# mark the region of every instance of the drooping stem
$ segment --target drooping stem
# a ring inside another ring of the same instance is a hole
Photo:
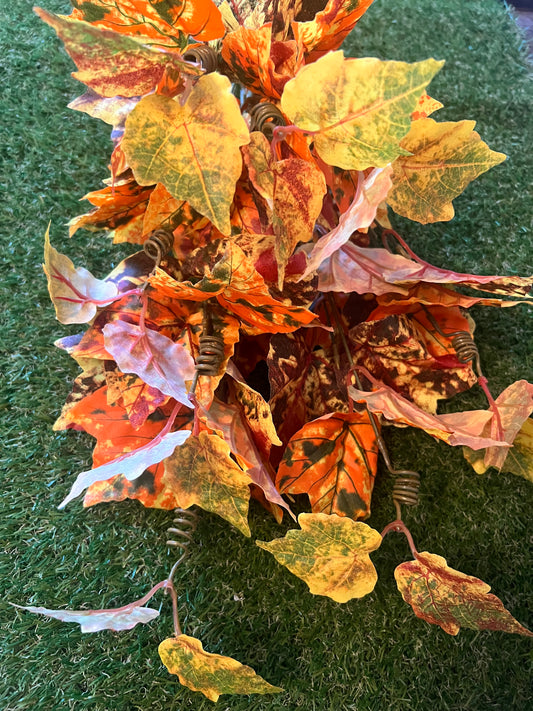
[[[407,527],[401,519],[397,519],[386,526],[381,533],[381,537],[383,538],[392,531],[402,533],[406,536],[412,555],[416,558],[418,554],[412,535]]]
[[[173,583],[170,578],[165,581],[165,590],[170,592],[172,602],[173,616],[173,622],[174,634],[176,637],[180,636],[182,632],[179,621],[178,606],[177,594]]]

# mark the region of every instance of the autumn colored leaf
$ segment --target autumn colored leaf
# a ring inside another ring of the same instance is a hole
[[[533,418],[528,418],[523,424],[514,441],[512,449],[509,451],[502,468],[503,471],[512,473],[521,476],[527,480],[533,482]]]
[[[299,514],[298,520],[301,530],[290,530],[285,537],[268,542],[256,541],[257,545],[273,554],[277,561],[288,568],[292,573],[306,582],[312,594],[326,596],[340,603],[365,596],[373,590],[377,581],[377,574],[368,554],[380,547],[382,538],[379,533],[364,523],[343,517],[321,513]]]
[[[217,39],[225,33],[219,10],[211,0],[118,0],[73,0],[74,9],[71,17],[84,20],[95,26],[135,37],[145,42],[152,42],[158,46],[176,48],[180,43],[180,35],[190,35],[199,41],[207,41]]]
[[[110,97],[103,97],[89,87],[84,94],[74,99],[67,105],[70,109],[79,111],[101,120],[115,128],[123,127],[125,121],[128,115],[141,98],[139,97],[124,97],[120,96]]]
[[[36,7],[35,11],[41,19],[54,28],[79,71],[73,73],[74,78],[84,83],[103,97],[133,97],[147,94],[156,87],[167,66],[172,65],[177,69],[193,76],[201,75],[201,70],[194,65],[184,61],[179,53],[165,51],[159,47],[152,49],[142,44],[137,40],[107,29],[101,29],[94,25],[80,20],[53,14]]]
[[[187,406],[190,406],[186,381],[192,381],[196,372],[194,357],[180,344],[174,342],[164,335],[142,325],[136,325],[123,321],[116,321],[106,325],[103,329],[105,347],[115,360],[123,373],[135,373],[147,384]]]
[[[205,510],[218,514],[237,528],[246,536],[251,535],[247,520],[248,510],[250,477],[230,458],[230,448],[221,438],[203,431],[197,436],[191,436],[184,446],[178,447],[165,463],[165,480],[177,499],[179,508],[186,509],[195,504]]]
[[[426,412],[384,384],[373,381],[376,389],[372,391],[361,391],[352,386],[348,386],[348,393],[355,402],[365,402],[371,412],[380,413],[387,419],[396,424],[403,424],[425,430],[428,434],[453,446],[464,445],[476,450],[488,447],[505,447],[506,443],[483,436],[484,427],[492,418],[494,414],[490,411],[480,410],[438,415],[434,415]]]
[[[169,397],[156,388],[146,384],[140,377],[131,373],[123,373],[116,369],[106,371],[107,397],[109,405],[120,402],[126,410],[129,420],[134,428],[141,427],[149,416],[160,406],[168,402]]]
[[[122,146],[138,182],[143,186],[161,182],[176,199],[186,200],[201,214],[209,218],[223,234],[230,234],[229,214],[237,180],[241,174],[242,159],[239,147],[249,142],[249,132],[227,78],[216,72],[201,77],[191,90],[184,104],[165,96],[153,95],[144,97],[128,116]]]
[[[465,457],[478,474],[484,474],[490,466],[501,470],[512,451],[511,446],[520,432],[523,425],[529,421],[529,417],[533,411],[533,385],[524,380],[520,380],[513,383],[509,386],[496,398],[495,403],[499,416],[499,421],[503,430],[503,437],[508,447],[490,447],[485,450],[475,452],[465,447],[464,451]],[[485,427],[483,434],[488,437],[498,438],[498,422],[494,417]]]
[[[309,256],[309,260],[303,278],[318,269],[326,259],[332,255],[347,242],[355,231],[369,227],[375,219],[377,209],[379,205],[385,198],[392,184],[390,177],[392,170],[388,167],[373,169],[366,178],[360,173],[356,196],[346,212],[341,215],[337,226],[319,239],[313,248]],[[324,269],[320,271],[319,287],[320,291],[345,291],[342,287],[332,289],[322,287],[325,283],[326,287],[331,287],[331,282],[325,278],[329,271],[328,267],[324,264]],[[348,288],[348,292],[355,290]]]
[[[533,636],[531,632],[524,627],[507,611],[498,597],[489,593],[491,587],[479,579],[450,568],[443,557],[426,552],[415,554],[415,560],[403,563],[395,569],[395,579],[403,598],[413,609],[417,616],[432,624],[437,624],[450,635],[456,635],[461,627],[479,630],[489,630],[520,634],[526,636]]]
[[[49,294],[54,305],[57,319],[63,324],[86,323],[93,319],[98,308],[108,305],[117,299],[118,290],[115,284],[95,278],[89,271],[82,267],[76,268],[70,258],[58,252],[50,243],[48,226],[45,236],[44,262],[43,268],[47,277]]]
[[[406,151],[400,147],[400,141],[409,130],[410,116],[426,86],[444,63],[431,59],[412,64],[368,58],[345,59],[342,51],[329,53],[314,63],[305,67],[285,86],[281,101],[282,110],[298,128],[312,135],[317,153],[327,163],[348,170],[363,170],[369,167],[383,167]]]
[[[419,99],[416,109],[411,116],[411,120],[414,121],[419,119],[426,118],[431,114],[443,107],[442,103],[426,94],[423,94]]]
[[[268,683],[251,668],[242,664],[233,658],[206,652],[203,648],[201,641],[193,637],[182,634],[165,640],[159,645],[159,654],[163,663],[171,674],[177,675],[181,684],[195,691],[199,691],[212,701],[217,702],[221,694],[257,694],[277,693],[284,690]]]
[[[106,385],[107,375],[104,360],[88,358],[81,361],[82,372],[75,378],[71,392],[68,396],[64,404],[59,417],[53,425],[53,429],[57,431],[67,428],[72,425],[72,421],[69,415],[70,410],[85,398]]]
[[[386,200],[394,211],[403,216],[423,224],[453,219],[455,212],[451,201],[464,191],[467,185],[482,173],[506,159],[504,154],[492,151],[474,130],[475,121],[466,121],[437,123],[433,119],[425,118],[413,122],[410,131],[401,142],[401,147],[410,155],[401,155],[393,164],[393,186]]]
[[[367,518],[370,514],[370,502],[377,466],[378,448],[375,434],[367,412],[356,413],[331,413],[308,423],[292,437],[288,444],[279,467],[276,483],[281,493],[308,494],[314,513],[336,514],[353,518]]]
[[[112,234],[114,243],[128,242],[138,244],[143,243],[142,234],[143,219],[153,188],[140,186],[136,181],[129,179],[118,181],[112,186],[108,186],[100,190],[91,192],[83,197],[96,207],[88,213],[72,218],[69,222],[69,233],[71,237],[81,228],[91,231],[110,230]]]
[[[292,22],[292,28],[296,41],[302,44],[308,57],[307,61],[312,62],[327,52],[338,48],[374,0],[329,0],[322,11],[317,12],[313,19],[305,22]]]
[[[257,29],[248,29],[244,27],[240,27],[236,30],[227,34],[223,40],[221,52],[222,58],[228,67],[231,75],[238,82],[251,91],[269,99],[280,100],[285,85],[298,71],[303,66],[304,60],[303,53],[298,43],[294,41],[272,41],[272,23],[268,23]]]

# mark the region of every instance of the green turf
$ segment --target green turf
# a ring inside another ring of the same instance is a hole
[[[61,327],[54,319],[41,269],[43,233],[50,219],[53,244],[101,276],[123,255],[102,237],[80,233],[69,243],[63,223],[85,209],[76,201],[104,177],[109,151],[106,125],[65,108],[83,88],[68,76],[73,67],[51,31],[31,14],[31,0],[3,0],[0,10],[2,200],[0,206],[2,245],[1,450],[2,493],[0,577],[4,600],[51,607],[116,606],[140,596],[166,573],[170,561],[164,543],[169,513],[145,510],[135,502],[84,509],[77,501],[61,512],[55,508],[67,492],[73,475],[89,464],[91,438],[73,433],[53,433],[51,428],[77,367],[51,345],[56,337],[77,329]],[[516,636],[462,630],[456,639],[416,618],[395,589],[392,569],[409,555],[404,539],[391,534],[373,557],[381,577],[373,594],[342,606],[308,594],[306,586],[253,544],[280,535],[280,529],[259,508],[251,507],[252,540],[246,539],[216,516],[202,513],[192,556],[177,576],[184,631],[200,637],[209,651],[235,656],[287,692],[273,697],[222,697],[218,707],[226,711],[298,709],[325,711],[523,710],[530,708],[530,641]],[[532,95],[522,42],[504,5],[493,0],[376,0],[346,45],[354,55],[413,61],[433,56],[448,62],[431,86],[431,93],[445,104],[438,120],[476,119],[482,137],[509,156],[508,161],[480,178],[455,202],[457,217],[451,222],[424,227],[397,219],[398,228],[420,255],[441,266],[483,273],[532,273],[531,195]],[[213,708],[211,702],[181,687],[164,669],[157,656],[157,642],[171,634],[170,606],[165,599],[160,620],[128,632],[82,635],[77,627],[1,607],[0,709],[9,711],[69,709],[99,711],[196,711]],[[533,626],[527,605],[531,587],[528,523],[533,487],[522,479],[493,472],[480,478],[467,467],[461,453],[418,432],[390,430],[387,441],[398,465],[418,467],[424,472],[420,506],[406,517],[420,549],[445,555],[452,566],[486,580],[520,622]],[[533,322],[525,307],[510,310],[474,311],[484,368],[496,392],[520,377],[532,378]],[[384,475],[377,483],[371,524],[379,530],[391,518],[390,483]],[[452,406],[485,406],[474,390]],[[42,0],[48,10],[67,12],[67,2]]]

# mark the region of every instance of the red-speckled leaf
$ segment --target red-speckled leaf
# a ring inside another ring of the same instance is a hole
[[[501,470],[504,466],[507,458],[512,452],[511,448],[524,423],[526,422],[533,411],[533,384],[521,379],[508,386],[495,400],[499,415],[505,441],[509,446],[504,448],[498,447],[490,447],[485,450],[475,452],[465,447],[464,452],[466,458],[478,474],[484,474],[490,466]],[[498,438],[498,431],[496,419],[494,417],[486,426],[483,434],[488,437]]]
[[[154,90],[169,65],[173,65],[176,70],[195,76],[201,75],[201,70],[194,65],[184,61],[180,54],[166,51],[159,47],[153,49],[142,44],[135,39],[70,17],[55,15],[37,7],[36,12],[42,20],[52,26],[65,45],[67,51],[79,70],[73,73],[73,77],[84,83],[103,97],[113,97],[117,96],[134,97],[146,94]]]
[[[370,514],[370,502],[377,465],[378,448],[375,434],[367,413],[335,413],[327,415],[308,423],[290,440],[278,470],[276,482],[281,493],[308,494],[314,513],[336,514],[353,518],[367,518]]]
[[[416,553],[415,560],[403,563],[396,568],[395,573],[396,582],[404,600],[412,607],[417,616],[432,624],[437,624],[450,635],[457,635],[461,627],[479,630],[501,631],[529,636],[533,634],[512,617],[499,598],[489,592],[491,587],[478,578],[468,575],[449,567],[445,558],[428,552]]]
[[[157,389],[148,385],[139,376],[129,373],[123,373],[115,368],[106,372],[107,394],[107,400],[110,405],[119,402],[123,405],[134,428],[141,427],[149,416],[160,406],[166,404],[170,398]]]
[[[427,94],[423,94],[419,100],[415,111],[411,115],[411,119],[414,121],[422,118],[426,118],[431,114],[443,107],[442,103],[434,99]]]
[[[219,10],[211,0],[73,0],[74,9],[71,16],[88,22],[97,27],[111,29],[122,34],[133,36],[158,46],[177,47],[180,41],[185,41],[184,35],[190,35],[201,41],[217,39],[224,34],[224,28]]]

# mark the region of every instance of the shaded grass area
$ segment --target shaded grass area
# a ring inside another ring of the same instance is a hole
[[[110,147],[106,125],[65,108],[82,87],[68,76],[73,67],[51,32],[31,14],[31,1],[16,0],[0,8],[2,87],[0,230],[2,234],[1,442],[2,503],[0,576],[3,600],[53,607],[115,607],[139,597],[166,574],[170,561],[164,543],[170,513],[145,510],[134,501],[83,510],[77,501],[61,513],[55,508],[68,490],[73,475],[90,464],[91,439],[78,433],[52,433],[52,424],[70,388],[77,366],[51,344],[68,331],[54,320],[41,269],[43,233],[50,218],[53,244],[102,277],[128,250],[112,249],[105,238],[80,232],[70,243],[61,224],[86,208],[76,201],[104,177]],[[518,637],[464,630],[455,639],[415,618],[394,587],[393,569],[409,555],[404,539],[391,534],[373,557],[381,578],[371,596],[343,605],[309,595],[306,586],[252,543],[281,535],[289,524],[279,527],[260,509],[252,505],[250,541],[215,516],[202,512],[193,555],[177,575],[184,632],[201,638],[207,650],[236,657],[287,692],[273,697],[223,697],[217,707],[233,711],[273,709],[340,710],[527,709],[530,703],[530,641]],[[448,60],[430,91],[446,105],[437,120],[476,119],[483,139],[509,156],[508,161],[480,178],[455,202],[457,217],[451,222],[424,227],[398,219],[395,223],[417,253],[440,266],[481,273],[531,273],[533,248],[531,224],[531,91],[518,34],[503,5],[495,0],[376,0],[346,44],[352,54],[415,61],[431,56]],[[66,709],[108,711],[211,709],[212,703],[181,687],[163,668],[156,653],[159,641],[171,634],[170,602],[162,596],[162,616],[152,624],[119,634],[107,632],[87,637],[74,627],[1,607],[0,708],[10,711]],[[423,470],[422,503],[406,517],[419,548],[446,556],[452,566],[486,580],[520,622],[533,627],[527,605],[531,585],[528,519],[532,501],[532,486],[516,477],[494,473],[479,478],[467,466],[460,452],[415,431],[388,430],[388,444],[398,465]],[[474,311],[484,369],[495,392],[521,377],[532,378],[533,323],[526,306],[510,310]],[[390,482],[384,474],[377,483],[370,524],[379,530],[391,519]],[[482,396],[473,390],[447,407],[485,407]],[[66,2],[46,0],[46,9],[67,12]]]

